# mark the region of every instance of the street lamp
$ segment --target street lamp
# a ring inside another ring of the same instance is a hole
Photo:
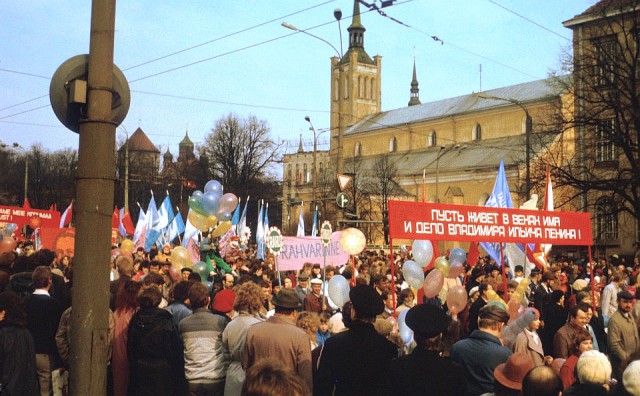
[[[316,130],[313,125],[308,115],[303,118],[310,124],[309,130],[313,132],[313,164],[312,168],[313,182],[313,203],[315,206],[316,202],[317,176],[317,137]]]
[[[478,94],[477,97],[484,99],[497,100],[511,103],[521,108],[525,114],[525,165],[526,169],[525,184],[525,189],[526,201],[530,196],[531,187],[530,164],[530,137],[532,130],[532,119],[527,109],[521,101],[511,98],[506,98],[483,94]]]
[[[24,178],[24,202],[28,201],[27,200],[28,195],[28,156],[27,152],[19,143],[15,142],[11,146],[15,149],[23,150],[22,151],[24,154],[25,165]]]

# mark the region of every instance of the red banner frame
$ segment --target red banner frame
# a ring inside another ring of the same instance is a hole
[[[461,205],[454,205],[408,201],[389,201],[389,236],[393,238],[427,240],[470,241],[510,243],[544,243],[558,245],[593,245],[590,214],[582,212],[543,211]]]
[[[4,206],[0,205],[0,222],[13,223],[17,224],[19,228],[25,225],[35,228],[43,227],[58,228],[60,224],[61,213],[56,210],[44,210],[31,208],[27,205],[20,207]]]

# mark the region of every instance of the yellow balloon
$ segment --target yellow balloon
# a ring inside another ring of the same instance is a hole
[[[123,253],[132,253],[135,247],[135,245],[132,240],[126,239],[125,239],[121,242],[120,247],[120,251]]]
[[[207,222],[207,218],[206,216],[196,212],[193,210],[191,210],[188,215],[188,219],[194,227],[201,231],[207,231],[209,227],[208,228]]]
[[[206,223],[209,229],[215,229],[218,224],[218,218],[214,215],[209,215],[206,220]]]
[[[216,229],[212,232],[212,236],[214,237],[218,237],[226,233],[231,227],[232,226],[231,221],[223,221],[225,222],[220,222]]]

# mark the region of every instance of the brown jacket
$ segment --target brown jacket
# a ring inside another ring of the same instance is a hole
[[[242,366],[245,371],[255,363],[266,358],[272,358],[278,360],[291,369],[304,380],[310,390],[313,389],[311,353],[309,338],[303,330],[297,327],[289,318],[276,314],[264,322],[253,325],[248,330],[244,352],[242,358]]]
[[[536,343],[533,336],[526,330],[523,330],[517,337],[513,347],[514,354],[520,352],[525,353],[531,357],[534,363],[535,367],[539,366],[544,365],[544,353],[542,345],[542,341],[538,335],[538,342]]]
[[[630,314],[625,317],[619,309],[614,312],[609,321],[607,335],[607,339],[609,350],[609,355],[616,378],[621,378],[621,366],[632,353],[640,350],[639,334],[637,326],[633,318]]]

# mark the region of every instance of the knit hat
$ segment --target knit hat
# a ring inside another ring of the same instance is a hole
[[[606,355],[600,352],[593,350],[589,351],[586,351],[581,354],[576,365],[577,376],[580,383],[584,384],[586,383],[600,385],[607,383],[611,377],[612,367]]]
[[[623,374],[622,379],[623,384],[626,391],[630,394],[634,396],[640,396],[640,361],[633,361],[628,365]]]
[[[213,311],[214,310],[221,313],[228,313],[232,311],[235,299],[235,293],[228,289],[217,292],[213,300],[212,307]]]
[[[497,381],[504,386],[510,389],[518,390],[522,390],[522,381],[528,372],[534,367],[534,363],[531,357],[525,353],[520,352],[510,355],[506,362],[498,365],[494,370],[494,376]]]
[[[576,279],[573,284],[572,286],[574,291],[582,291],[587,285],[588,284],[586,280],[584,279]]]

